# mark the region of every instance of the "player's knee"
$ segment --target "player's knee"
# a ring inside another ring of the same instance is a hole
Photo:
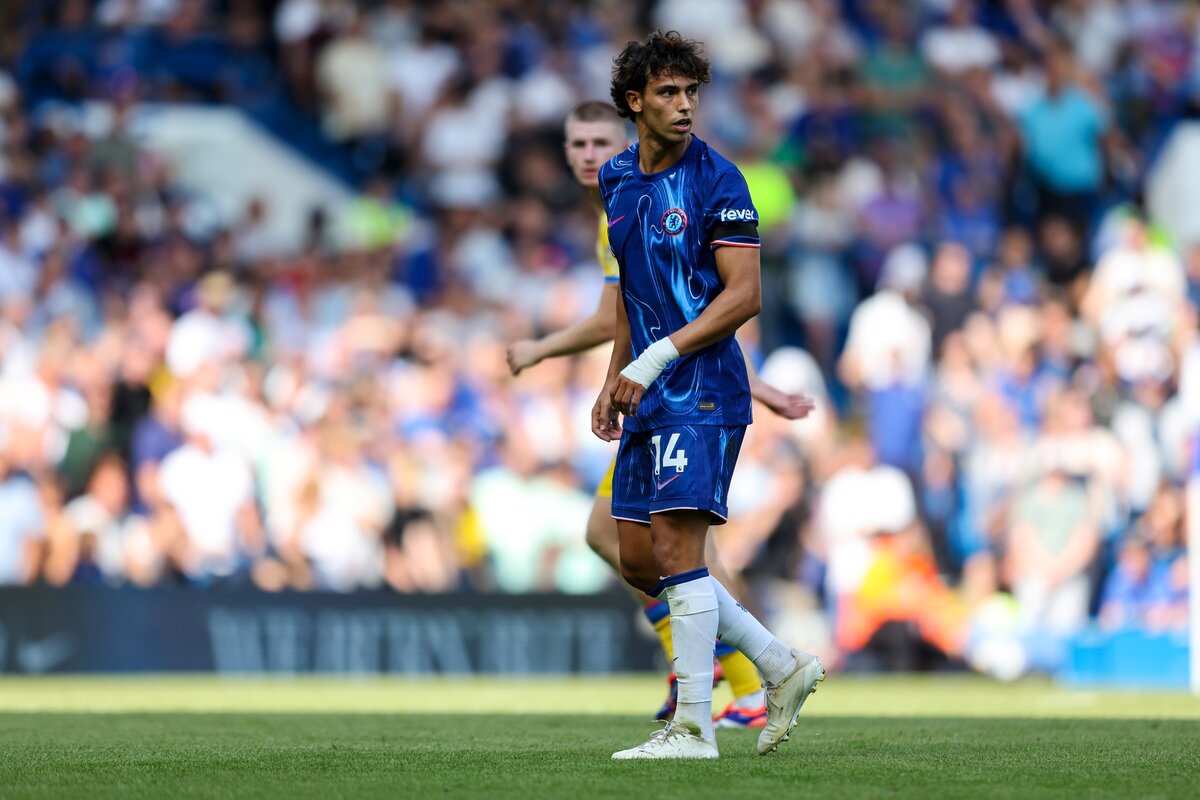
[[[621,576],[628,584],[642,592],[647,593],[656,587],[660,579],[655,565],[621,559]]]
[[[695,556],[677,541],[663,537],[656,539],[653,543],[653,554],[656,563],[665,575],[672,575],[680,572],[684,572],[694,568]]]

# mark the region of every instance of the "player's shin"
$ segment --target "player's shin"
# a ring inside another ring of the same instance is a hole
[[[678,703],[674,720],[696,726],[704,740],[713,740],[712,710],[713,645],[718,623],[718,603],[706,567],[663,579],[664,593],[671,611],[671,631],[675,654],[674,664],[678,682]]]

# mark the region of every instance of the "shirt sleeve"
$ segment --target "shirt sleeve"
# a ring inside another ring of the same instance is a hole
[[[745,179],[737,169],[730,169],[721,173],[716,180],[712,197],[706,213],[705,228],[708,244],[713,249],[726,246],[749,248],[757,248],[761,245],[758,233],[758,213],[753,203]]]

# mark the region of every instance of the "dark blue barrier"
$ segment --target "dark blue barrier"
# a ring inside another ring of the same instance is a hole
[[[249,589],[109,589],[93,587],[45,588],[0,588],[0,673],[213,671],[221,673],[462,674],[604,673],[653,669],[656,643],[639,629],[637,611],[626,595],[617,592],[592,596],[534,595],[476,595],[404,596],[387,592],[331,593],[265,593]]]

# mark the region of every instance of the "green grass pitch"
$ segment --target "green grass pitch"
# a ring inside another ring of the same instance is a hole
[[[755,732],[720,731],[721,760],[701,763],[611,762],[611,751],[638,743],[654,728],[647,718],[660,699],[662,683],[652,678],[518,680],[242,679],[153,677],[0,679],[0,798],[468,798],[834,798],[909,797],[1190,798],[1200,796],[1200,699],[1186,695],[1064,691],[1043,683],[1001,685],[970,677],[854,678],[832,675],[807,705],[791,742],[767,758],[754,754]],[[718,704],[728,698],[724,687],[717,689]]]

